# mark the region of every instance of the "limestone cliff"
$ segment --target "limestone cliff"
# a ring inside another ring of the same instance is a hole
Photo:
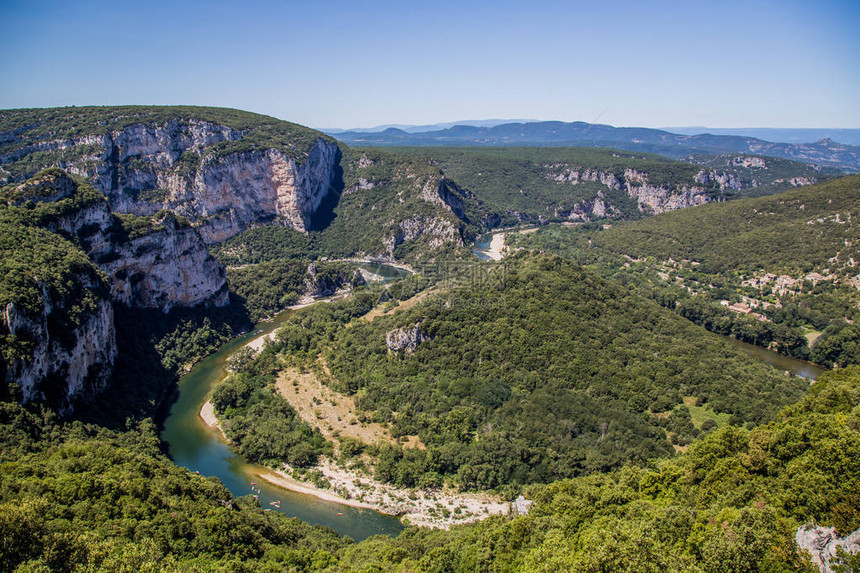
[[[384,240],[384,245],[388,255],[393,258],[395,249],[404,242],[415,241],[419,239],[430,249],[437,249],[449,244],[463,244],[459,229],[452,222],[440,217],[427,217],[417,215],[398,222],[393,221],[389,222],[395,225],[394,230],[391,235]]]
[[[464,246],[466,238],[477,234],[480,221],[492,221],[492,213],[482,207],[473,194],[457,185],[438,167],[424,157],[411,157],[379,150],[366,150],[361,152],[347,150],[343,164],[344,193],[339,197],[336,215],[330,228],[322,232],[335,232],[348,239],[349,245],[357,255],[379,260],[433,258],[442,249],[456,249]]]
[[[59,169],[49,169],[15,188],[15,196],[41,205],[44,212],[34,222],[42,228],[75,239],[100,269],[108,275],[112,300],[130,307],[153,308],[166,312],[175,306],[194,306],[206,302],[220,306],[227,304],[226,274],[222,265],[209,254],[197,231],[181,218],[168,211],[162,211],[150,217],[111,214],[106,201],[86,185],[79,185]],[[48,194],[43,189],[54,190]]]
[[[334,181],[340,154],[337,144],[319,134],[306,148],[295,149],[289,141],[277,140],[271,133],[264,138],[255,135],[254,129],[235,129],[212,121],[173,118],[168,120],[152,120],[124,125],[103,133],[41,140],[19,145],[15,149],[0,156],[0,165],[25,160],[43,167],[54,165],[91,180],[95,188],[109,198],[111,211],[146,216],[168,209],[186,218],[197,228],[206,242],[217,242],[233,236],[256,223],[272,221],[304,231],[309,227],[310,219]],[[46,164],[38,164],[43,156]]]
[[[629,197],[637,202],[639,211],[652,214],[703,204],[711,200],[713,194],[710,188],[717,184],[709,179],[691,180],[689,185],[671,185],[649,183],[649,174],[639,170],[627,168],[622,172],[617,173],[596,169],[580,169],[564,164],[545,165],[548,170],[546,177],[552,181],[576,185],[587,182],[596,182],[609,189],[625,191]],[[577,220],[584,220],[616,216],[620,214],[617,208],[609,202],[603,193],[599,191],[595,198],[578,203],[573,209],[559,211],[556,216],[565,216]],[[707,186],[695,185],[696,181]]]
[[[175,305],[192,306],[203,303],[222,305],[227,303],[225,269],[210,256],[197,231],[168,211],[148,218],[111,215],[106,199],[91,187],[79,184],[57,169],[50,169],[15,187],[7,187],[0,192],[0,213],[6,233],[2,238],[2,288],[0,337],[4,359],[0,367],[0,379],[20,385],[24,401],[43,400],[67,414],[78,401],[96,397],[108,383],[117,351],[112,302],[167,311]]]
[[[842,175],[839,171],[813,164],[801,163],[785,159],[737,154],[727,154],[713,155],[695,154],[684,158],[684,161],[701,166],[701,170],[696,174],[695,181],[701,185],[717,184],[722,195],[729,197],[758,196],[774,193],[796,187],[809,185],[826,180],[832,177]]]
[[[315,262],[311,262],[308,266],[306,271],[305,286],[302,296],[319,297],[330,296],[342,289],[351,290],[356,287],[365,284],[366,280],[365,272],[371,275],[370,280],[380,280],[376,276],[362,269],[353,271],[351,276],[345,276],[339,273],[325,272],[319,273]]]
[[[165,312],[176,306],[190,307],[205,303],[223,306],[229,302],[225,268],[210,255],[197,232],[170,212],[164,211],[149,219],[146,231],[110,244],[108,250],[90,252],[99,266],[110,278],[112,300],[130,307],[155,308]]]
[[[24,402],[36,400],[45,401],[64,414],[70,412],[78,400],[86,400],[99,394],[108,384],[117,352],[113,308],[108,298],[100,298],[89,311],[81,315],[74,325],[58,319],[68,309],[62,300],[53,299],[41,284],[43,312],[31,316],[21,311],[14,302],[6,304],[3,313],[3,321],[7,334],[31,341],[31,355],[17,358],[6,365],[5,383],[13,382],[19,385]],[[84,288],[93,287],[87,277],[78,275],[77,279]]]

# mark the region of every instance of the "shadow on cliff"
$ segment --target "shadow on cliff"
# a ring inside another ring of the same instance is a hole
[[[311,217],[309,230],[314,231],[321,231],[328,228],[337,216],[335,210],[339,203],[345,187],[343,176],[344,172],[342,164],[342,153],[338,148],[336,159],[336,164],[334,172],[334,176],[327,192],[317,209]]]
[[[118,305],[114,306],[118,353],[110,386],[91,403],[80,405],[74,418],[112,428],[121,428],[153,416],[158,425],[165,418],[176,399],[176,381],[189,365],[212,353],[234,336],[249,329],[252,324],[242,301],[231,298],[231,304],[225,307],[176,308],[166,314],[150,309],[131,309]]]

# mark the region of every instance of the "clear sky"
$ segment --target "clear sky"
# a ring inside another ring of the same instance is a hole
[[[266,1],[250,0],[190,2],[151,0],[74,1],[0,0],[0,108],[101,104],[189,104],[227,106],[263,113],[314,127],[343,128],[392,123],[422,124],[465,119],[522,117],[656,127],[670,125],[860,128],[860,1],[734,0],[707,1],[613,0],[598,2],[532,0]]]

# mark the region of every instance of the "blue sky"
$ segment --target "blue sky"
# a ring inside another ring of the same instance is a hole
[[[656,127],[670,125],[860,128],[860,1],[608,1],[596,3],[537,0],[527,2],[497,1],[241,1],[171,2],[0,0],[0,108],[101,104],[191,104],[226,106],[254,111],[316,127],[354,127],[390,123],[418,124],[467,119],[522,117]]]

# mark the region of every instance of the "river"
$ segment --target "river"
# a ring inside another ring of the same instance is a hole
[[[226,375],[226,362],[231,355],[252,339],[274,331],[296,311],[289,310],[279,314],[274,320],[258,324],[252,331],[229,342],[218,351],[196,364],[178,383],[178,396],[163,424],[161,438],[168,448],[168,453],[176,464],[205,475],[218,477],[235,497],[253,493],[250,484],[255,483],[261,506],[313,524],[329,526],[342,535],[347,535],[358,541],[377,534],[396,535],[404,528],[399,519],[369,509],[357,508],[321,500],[313,496],[293,492],[270,484],[257,476],[267,469],[247,462],[229,448],[217,430],[208,427],[198,414],[213,385]],[[393,267],[369,263],[360,266],[389,280],[403,276],[409,272]],[[269,505],[278,499],[281,507]]]
[[[766,363],[778,370],[790,372],[792,374],[811,380],[816,380],[820,374],[827,371],[827,369],[815,364],[786,356],[764,348],[759,346],[753,345],[727,336],[726,339],[733,345],[749,356]]]
[[[482,260],[492,260],[488,252],[493,237],[493,233],[487,233],[477,237],[472,248],[472,253]]]

